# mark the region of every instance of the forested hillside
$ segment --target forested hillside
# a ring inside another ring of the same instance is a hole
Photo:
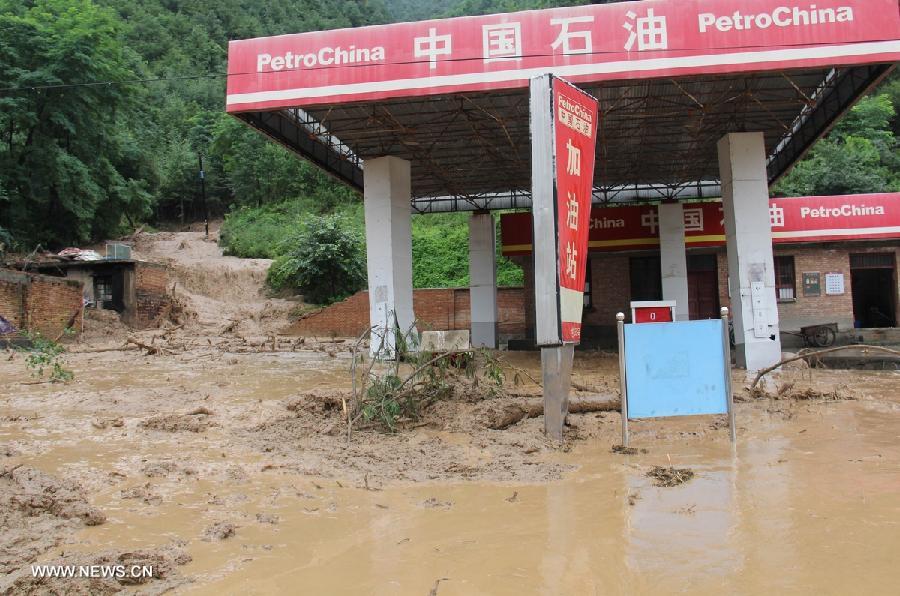
[[[206,174],[207,209],[214,216],[227,216],[222,241],[236,255],[282,257],[292,248],[283,240],[312,216],[332,213],[351,231],[362,225],[358,197],[280,147],[259,136],[223,113],[227,40],[232,39],[465,14],[479,14],[584,2],[539,0],[0,0],[0,246],[29,251],[40,245],[51,249],[115,236],[140,226],[195,221],[205,214],[199,191],[199,161],[202,155]],[[897,147],[899,82],[889,82],[844,120],[775,191],[784,194],[819,194],[897,190],[900,186]],[[465,284],[467,279],[465,218],[460,216],[415,217],[414,225],[417,286]],[[500,259],[501,280],[516,284],[521,274],[514,266]]]

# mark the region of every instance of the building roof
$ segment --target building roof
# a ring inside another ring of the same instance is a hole
[[[58,259],[58,260],[23,263],[17,264],[17,267],[23,270],[29,270],[44,271],[51,270],[82,269],[100,269],[113,266],[124,265],[132,265],[138,261],[131,259],[105,259],[89,261],[69,260]]]
[[[413,205],[424,211],[528,206],[530,185],[529,78],[547,72],[569,79],[599,99],[600,111],[594,184],[596,201],[633,201],[648,189],[659,198],[709,196],[719,180],[716,141],[729,132],[757,131],[764,132],[770,182],[782,176],[840,116],[889,71],[900,57],[900,14],[896,0],[821,0],[814,5],[788,10],[775,1],[713,0],[699,4],[659,0],[595,5],[300,34],[231,42],[226,110],[353,187],[361,190],[365,160],[391,154],[411,161]],[[495,32],[501,31],[508,46],[516,45],[518,54],[488,60]]]

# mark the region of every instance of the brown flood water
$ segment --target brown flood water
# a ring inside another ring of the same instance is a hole
[[[826,403],[774,402],[738,403],[739,442],[732,448],[722,432],[707,432],[710,420],[666,420],[637,423],[635,445],[650,452],[633,456],[611,455],[619,422],[588,414],[605,431],[573,442],[569,451],[540,450],[533,465],[549,462],[573,466],[560,480],[536,482],[447,481],[414,483],[388,479],[367,490],[354,474],[313,475],[271,465],[283,461],[249,446],[233,429],[266,419],[299,385],[343,383],[343,363],[250,354],[237,359],[185,362],[145,359],[140,375],[110,367],[92,373],[86,356],[76,360],[76,382],[64,389],[41,386],[1,390],[10,417],[0,424],[0,440],[22,451],[9,460],[80,480],[108,522],[80,529],[48,554],[156,548],[181,539],[193,560],[178,571],[192,581],[176,591],[189,594],[268,594],[275,593],[439,595],[731,593],[754,594],[895,594],[900,575],[900,374],[814,372],[821,385],[848,384],[860,390],[860,400]],[[206,402],[222,423],[203,432],[158,433],[139,430],[136,422],[173,400],[172,411]],[[469,465],[498,456],[488,450],[483,436],[423,428],[409,431],[410,442],[460,447]],[[653,464],[692,468],[696,477],[677,488],[656,488],[645,474]],[[99,410],[121,406],[126,421],[121,431],[100,433],[89,429]],[[236,535],[221,541],[201,541],[204,530],[217,520],[235,523]],[[151,503],[121,498],[122,489],[147,484],[161,498]],[[158,476],[136,473],[144,462],[175,461],[174,469]],[[113,354],[107,358],[117,365],[138,365],[128,356]],[[13,380],[13,368],[3,364],[0,379]],[[533,424],[513,433],[534,434],[540,423]],[[390,450],[384,451],[381,466],[391,467]],[[110,481],[113,471],[128,477]]]

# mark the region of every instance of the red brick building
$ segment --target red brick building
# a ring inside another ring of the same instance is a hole
[[[291,335],[329,337],[357,337],[369,327],[368,291],[361,291],[341,302],[311,313],[292,324],[284,333]],[[418,289],[414,291],[414,310],[421,330],[468,330],[470,326],[470,297],[468,288],[451,288],[447,289]],[[499,337],[507,339],[523,337],[525,333],[525,296],[522,288],[499,288],[497,297],[499,321],[498,328]]]
[[[109,258],[91,261],[54,261],[29,264],[29,269],[42,273],[44,277],[50,276],[78,282],[81,298],[88,308],[98,308],[118,311],[125,323],[132,327],[143,328],[155,326],[169,303],[167,288],[168,274],[165,265],[137,260]]]
[[[40,334],[44,337],[55,338],[61,335],[67,327],[80,331],[82,319],[82,282],[50,276],[4,269],[0,271],[0,315],[18,329]]]
[[[776,285],[781,331],[795,331],[810,324],[837,323],[840,329],[896,327],[900,316],[900,281],[897,274],[900,249],[900,226],[893,220],[900,216],[900,194],[772,200],[770,206],[773,222]],[[583,331],[586,340],[605,340],[613,334],[616,312],[630,313],[629,302],[640,300],[662,300],[658,231],[655,227],[655,205],[593,209]],[[728,267],[718,201],[685,204],[687,263],[690,319],[717,317],[721,306],[729,306]],[[530,252],[530,213],[505,214],[501,219],[503,252],[525,269],[526,337],[531,338],[534,332],[533,279]]]

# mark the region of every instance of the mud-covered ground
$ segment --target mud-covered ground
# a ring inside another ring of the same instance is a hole
[[[900,373],[792,370],[775,375],[766,392],[750,395],[743,374],[735,373],[738,444],[731,446],[723,416],[631,422],[634,451],[613,450],[620,441],[620,417],[615,410],[571,414],[562,447],[543,439],[541,417],[526,417],[502,429],[540,396],[537,353],[503,353],[508,382],[498,396],[464,387],[391,434],[362,426],[348,437],[339,400],[351,387],[348,342],[277,337],[276,326],[292,305],[259,296],[259,265],[228,259],[199,237],[153,236],[138,243],[157,257],[168,250],[186,306],[186,320],[135,333],[106,315],[90,317],[84,337],[69,345],[67,360],[75,379],[65,384],[38,382],[27,371],[22,354],[4,353],[0,363],[0,593],[105,593],[128,592],[376,594],[671,593],[897,593],[900,515]],[[612,404],[618,399],[617,359],[610,353],[578,353],[574,372],[575,400]],[[45,579],[32,577],[31,564],[116,564],[153,566],[151,578]],[[209,277],[183,263],[208,250],[203,267],[217,275],[228,270],[234,296],[209,290]]]
[[[199,589],[236,576],[254,585],[253,561],[307,568],[354,532],[365,538],[398,510],[448,512],[481,494],[504,493],[500,502],[512,506],[542,486],[568,486],[572,494],[556,505],[588,514],[593,506],[578,490],[584,482],[617,488],[622,503],[634,509],[664,489],[616,480],[623,471],[649,472],[655,465],[704,468],[730,461],[727,431],[722,417],[632,423],[636,455],[610,453],[620,439],[620,419],[616,411],[572,414],[562,449],[541,437],[542,418],[527,418],[503,430],[490,429],[500,412],[536,397],[540,389],[530,384],[508,388],[516,396],[475,399],[470,393],[440,402],[395,435],[372,429],[357,430],[347,439],[341,411],[333,398],[350,390],[349,353],[339,344],[303,346],[297,351],[231,353],[208,345],[176,353],[148,355],[137,349],[96,352],[79,344],[67,358],[76,378],[67,384],[33,383],[20,355],[8,355],[0,364],[0,506],[3,528],[0,544],[1,586],[12,591],[47,588],[47,583],[31,578],[31,562],[89,562],[134,558],[155,561],[163,576],[146,584],[125,587],[112,581],[54,580],[65,591]],[[853,462],[865,481],[831,478],[835,468],[822,461],[801,502],[810,506],[832,491],[851,491],[870,507],[882,507],[896,536],[900,481],[897,435],[900,430],[900,374],[827,371],[788,371],[778,376],[769,396],[752,398],[737,384],[738,461],[759,450],[773,453],[762,465],[781,467],[822,449],[836,454],[838,469]],[[616,360],[611,354],[578,354],[575,375],[579,398],[617,400]],[[538,374],[537,354],[505,354],[507,364]],[[307,530],[316,532],[317,551],[301,563],[293,548],[306,542]],[[347,585],[393,593],[385,577],[373,572],[368,581]],[[396,569],[398,593],[427,593],[429,586],[403,583],[404,569]],[[518,549],[517,531],[504,524],[494,530],[510,534],[504,548]],[[342,586],[339,576],[314,585],[331,591]],[[467,593],[463,585],[446,582],[440,592]],[[322,519],[339,520],[332,536],[322,526]],[[738,476],[729,490],[740,493],[749,490]],[[441,543],[442,530],[435,529],[427,548]],[[754,489],[768,502],[770,487],[756,485]],[[704,504],[684,504],[688,518]],[[775,507],[797,508],[788,497]],[[791,444],[808,436],[813,442],[802,447]],[[865,440],[869,431],[878,433],[874,444]],[[730,508],[707,499],[706,507]],[[621,528],[613,536],[594,540],[621,539]],[[354,583],[367,572],[355,570]],[[880,571],[896,578],[895,568]]]

